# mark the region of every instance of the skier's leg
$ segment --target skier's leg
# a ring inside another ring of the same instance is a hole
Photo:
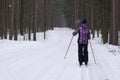
[[[82,64],[83,60],[82,56],[83,58],[83,53],[82,48],[83,50],[83,45],[82,44],[78,44],[78,60],[80,64],[81,66]]]
[[[86,43],[84,46],[84,61],[87,66],[88,63],[88,49],[87,51],[88,45]]]

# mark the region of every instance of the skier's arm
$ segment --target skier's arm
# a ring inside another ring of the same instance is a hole
[[[79,31],[79,29],[75,30],[72,34],[74,36],[76,36]]]
[[[91,39],[90,32],[88,29],[88,35],[87,36],[89,41]]]

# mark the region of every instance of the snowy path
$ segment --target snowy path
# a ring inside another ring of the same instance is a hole
[[[88,67],[85,67],[85,65],[81,66],[83,67],[79,67],[77,56],[77,45],[76,40],[77,42],[77,35],[73,40],[66,59],[64,59],[64,56],[68,46],[71,36],[72,30],[66,29],[66,28],[61,29],[57,28],[53,31],[48,31],[47,34],[47,40],[43,40],[40,38],[39,40],[41,41],[36,42],[30,41],[32,42],[16,41],[18,42],[13,41],[1,40],[0,43],[0,80],[119,80],[120,70],[120,54],[113,52],[117,55],[113,55],[108,49],[109,45],[105,45],[101,44],[100,43],[99,39],[97,39],[91,40],[92,46],[94,50],[95,56],[97,62],[97,66],[96,63],[95,65],[90,45],[88,45],[89,55],[89,62]]]

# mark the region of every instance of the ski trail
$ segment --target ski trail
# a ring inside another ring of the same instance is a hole
[[[61,76],[59,76],[57,80],[80,80],[81,78],[80,79],[81,72],[81,68],[80,70],[79,64],[73,61],[69,62],[70,61],[64,63],[64,67],[62,71],[61,72]]]
[[[74,53],[78,53],[72,50],[70,50],[70,52],[67,58],[64,62],[63,66],[64,66],[61,72],[61,76],[57,77],[59,78],[55,80],[81,80],[81,75],[80,77],[81,73],[81,70],[79,66],[79,64],[77,60],[78,60],[77,56],[78,55]]]
[[[82,67],[81,65],[81,80],[90,80],[89,69],[87,66],[83,65]]]
[[[104,53],[100,50],[103,49],[104,46],[97,43],[98,42],[92,41],[92,44],[94,51],[95,58],[97,62],[97,64],[95,64],[95,61],[94,61],[92,52],[89,45],[89,57],[91,57],[90,60],[90,64],[89,69],[91,73],[90,72],[91,78],[91,80],[108,80],[109,78],[107,73],[103,70],[102,66],[103,62],[102,63],[101,65],[100,59],[102,62],[103,60],[102,56],[98,55],[100,56],[97,55],[101,53]],[[107,54],[107,49],[105,48],[104,47],[104,52],[106,52]],[[97,47],[98,46],[100,47],[96,50],[95,51],[95,47]],[[104,59],[104,64],[106,62]],[[96,45],[95,46],[95,44],[96,44]]]

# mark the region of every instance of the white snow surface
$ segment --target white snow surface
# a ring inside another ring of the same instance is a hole
[[[55,28],[54,30],[50,30],[46,32],[46,36],[47,34],[45,41],[43,38],[43,33],[37,33],[37,41],[22,41],[22,39],[18,39],[20,41],[0,40],[0,80],[120,80],[120,47],[107,44],[102,44],[100,38],[96,38],[89,41],[91,42],[96,61],[97,64],[95,64],[90,44],[88,46],[89,57],[89,61],[88,66],[84,65],[80,67],[78,61],[78,55],[77,46],[78,48],[77,41],[77,36],[74,37],[70,46],[66,59],[64,59],[64,56],[67,50],[69,44],[72,37],[72,33],[74,30],[66,28]]]

